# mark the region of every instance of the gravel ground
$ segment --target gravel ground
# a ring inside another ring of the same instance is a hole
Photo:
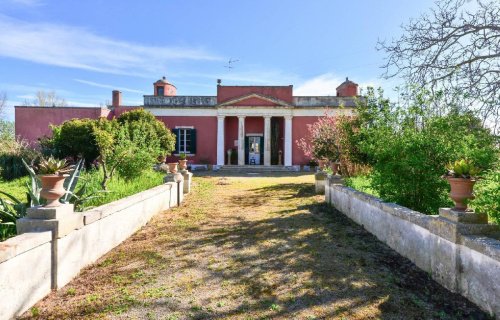
[[[312,174],[291,174],[269,177],[253,176],[197,176],[193,182],[193,190],[182,206],[158,215],[145,227],[84,271],[64,288],[51,294],[24,315],[23,319],[293,319],[488,319],[486,315],[464,298],[448,291],[430,279],[427,274],[377,240],[362,228],[324,204],[322,196],[314,195]]]

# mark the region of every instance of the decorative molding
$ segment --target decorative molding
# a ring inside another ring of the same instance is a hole
[[[219,104],[218,106],[220,107],[225,106],[230,106],[234,105],[234,104],[248,99],[255,98],[274,103],[280,106],[281,107],[294,107],[291,105],[283,100],[260,94],[253,93],[242,96],[241,96]]]
[[[192,117],[211,117],[244,116],[253,117],[251,116],[264,117],[283,117],[288,115],[296,117],[305,116],[323,116],[328,109],[332,114],[343,115],[355,115],[355,108],[338,108],[334,109],[322,108],[294,108],[272,107],[257,107],[224,107],[215,109],[201,108],[145,108],[156,116],[169,116]]]
[[[196,127],[192,126],[175,126],[175,129],[193,129]]]
[[[217,96],[158,96],[144,95],[144,105],[147,106],[209,106],[215,106],[217,101]]]

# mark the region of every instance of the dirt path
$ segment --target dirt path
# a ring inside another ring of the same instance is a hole
[[[485,315],[465,299],[447,291],[431,280],[428,275],[378,241],[359,226],[322,204],[322,197],[313,194],[312,175],[258,178],[241,178],[199,177],[194,180],[194,191],[186,200],[182,207],[168,211],[154,218],[151,223],[97,262],[64,288],[52,294],[34,307],[24,318],[57,319],[342,319],[485,319]]]

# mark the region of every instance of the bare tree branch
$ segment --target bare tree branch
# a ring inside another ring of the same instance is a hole
[[[5,112],[7,100],[7,96],[5,92],[0,92],[0,120],[5,115],[6,111]]]
[[[53,91],[48,92],[44,91],[38,91],[36,94],[36,98],[30,101],[25,99],[24,104],[28,106],[53,107],[63,107],[67,106],[65,99],[60,97]]]
[[[437,0],[435,8],[402,26],[403,35],[399,38],[390,42],[379,40],[377,48],[387,53],[386,60],[383,66],[385,78],[400,76],[405,79],[407,83],[429,88],[432,92],[453,93],[461,93],[467,99],[461,102],[468,104],[469,109],[476,110],[486,123],[499,123],[500,104],[500,0]],[[434,108],[447,108],[442,105]]]

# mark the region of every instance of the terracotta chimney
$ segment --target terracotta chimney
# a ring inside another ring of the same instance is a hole
[[[121,92],[117,90],[113,90],[112,93],[112,107],[116,108],[122,105],[122,92]]]
[[[346,77],[346,80],[336,88],[337,94],[337,96],[342,97],[346,97],[357,96],[358,94],[358,84],[355,83],[351,81]]]

